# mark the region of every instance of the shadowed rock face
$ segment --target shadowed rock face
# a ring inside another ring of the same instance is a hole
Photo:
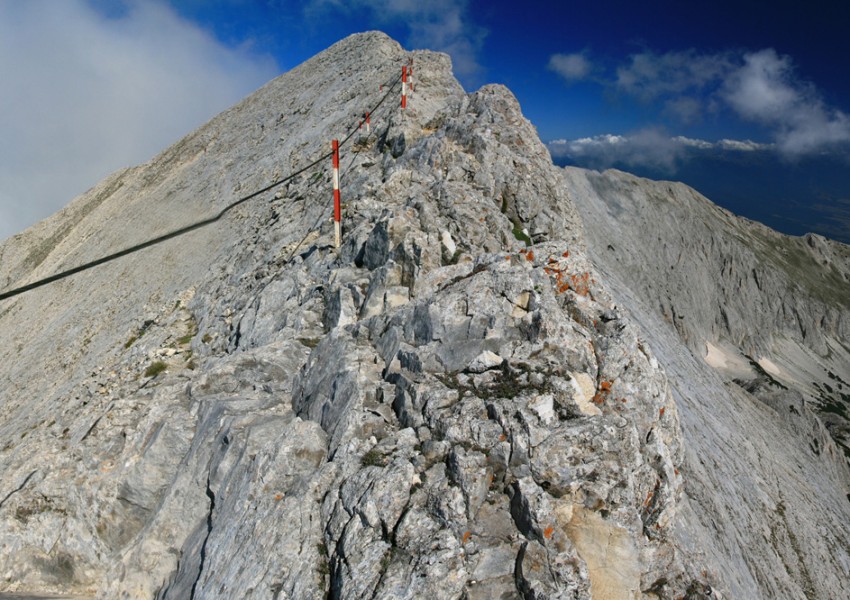
[[[772,390],[773,406],[729,386],[689,352],[679,336],[614,277],[601,273],[589,258],[574,201],[579,187],[556,168],[508,89],[494,85],[466,95],[454,79],[446,55],[405,51],[383,34],[354,35],[274,81],[145,165],[118,173],[51,218],[0,247],[0,280],[12,287],[196,221],[326,153],[329,139],[341,138],[410,57],[415,62],[415,89],[403,116],[393,102],[372,116],[373,134],[356,135],[342,155],[343,246],[332,248],[330,163],[242,206],[213,226],[0,304],[0,387],[0,589],[135,598],[572,598],[845,596],[848,549],[845,530],[850,504],[835,501],[848,479],[831,440],[803,404]],[[815,435],[821,454],[803,451]],[[782,440],[782,453],[765,454]]]

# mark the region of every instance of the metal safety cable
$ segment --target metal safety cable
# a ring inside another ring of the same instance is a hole
[[[312,169],[332,157],[332,152],[327,152],[304,167],[272,183],[261,189],[242,197],[228,205],[214,216],[194,223],[157,237],[121,250],[103,257],[11,290],[0,293],[0,301],[5,300],[104,264],[128,255],[164,242],[214,223],[221,219],[230,211],[240,205],[274,188],[279,186]],[[373,115],[384,102],[401,79],[399,75],[389,86],[387,92],[369,112]],[[346,144],[357,131],[356,126],[340,143],[340,147]]]

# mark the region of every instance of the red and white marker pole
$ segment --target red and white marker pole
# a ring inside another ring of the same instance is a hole
[[[364,118],[360,122],[358,126],[358,130],[362,130],[364,123],[366,127],[366,132],[368,136],[370,133],[370,114],[368,111],[364,113]]]
[[[334,206],[335,242],[335,247],[339,248],[341,244],[341,205],[339,185],[339,142],[335,138],[332,142],[333,160],[333,184]]]
[[[407,92],[407,67],[405,64],[402,68],[402,87],[401,106],[402,110],[406,108]]]

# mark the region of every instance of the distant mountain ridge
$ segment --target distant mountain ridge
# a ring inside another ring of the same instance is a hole
[[[215,224],[0,303],[0,584],[0,592],[62,593],[101,598],[715,598],[844,597],[850,592],[850,472],[842,449],[845,421],[828,421],[827,395],[839,410],[848,386],[846,247],[815,236],[798,241],[741,221],[681,185],[556,166],[508,89],[491,85],[467,95],[453,77],[447,55],[406,50],[380,32],[353,35],[271,82],[149,162],[113,175],[49,219],[0,245],[0,284],[7,290],[197,221],[327,154],[330,140],[352,135],[341,160],[343,244],[334,249],[330,160],[234,210]],[[396,97],[373,116],[370,135],[356,126],[411,60],[415,81],[404,113]]]
[[[682,181],[696,189],[717,204],[741,216],[761,222],[778,231],[791,235],[801,236],[811,232],[850,245],[850,185],[846,177],[846,157],[814,156],[791,161],[769,150],[745,152],[710,150],[694,150],[687,153],[676,165],[674,170],[649,166],[615,164],[611,166],[649,179]],[[601,168],[580,160],[572,160],[568,157],[555,157],[555,163],[561,166]]]

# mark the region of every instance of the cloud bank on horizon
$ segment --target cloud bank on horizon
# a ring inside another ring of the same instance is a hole
[[[628,167],[646,167],[670,174],[675,173],[682,161],[688,160],[702,152],[749,152],[775,150],[775,145],[754,142],[750,140],[721,139],[715,142],[683,136],[670,136],[664,129],[656,127],[647,127],[626,135],[605,134],[572,140],[562,139],[551,141],[547,145],[554,159],[570,159],[590,168],[602,169],[616,165],[622,165]]]
[[[726,112],[743,122],[763,127],[772,139],[772,143],[756,143],[749,140],[723,140],[711,142],[666,134],[663,128],[655,126],[645,127],[626,135],[601,135],[570,140],[560,139],[547,144],[555,158],[569,158],[598,168],[613,165],[646,166],[672,172],[693,150],[774,151],[785,159],[792,160],[826,151],[845,150],[850,146],[850,117],[840,110],[827,104],[816,87],[798,76],[792,59],[769,48],[752,52],[743,51],[701,54],[692,49],[662,54],[646,51],[631,55],[608,79],[595,77],[594,81],[607,88],[609,92],[630,97],[644,104],[660,105],[662,114],[682,125],[688,125]],[[551,57],[549,67],[570,84],[589,78],[591,73],[602,71],[584,53],[556,54]]]
[[[147,160],[176,140],[237,101],[279,72],[273,57],[252,53],[250,48],[228,48],[202,28],[179,17],[172,9],[161,3],[132,2],[120,16],[107,17],[82,0],[0,2],[0,75],[4,84],[0,100],[0,241],[66,205],[72,198],[115,170]]]

